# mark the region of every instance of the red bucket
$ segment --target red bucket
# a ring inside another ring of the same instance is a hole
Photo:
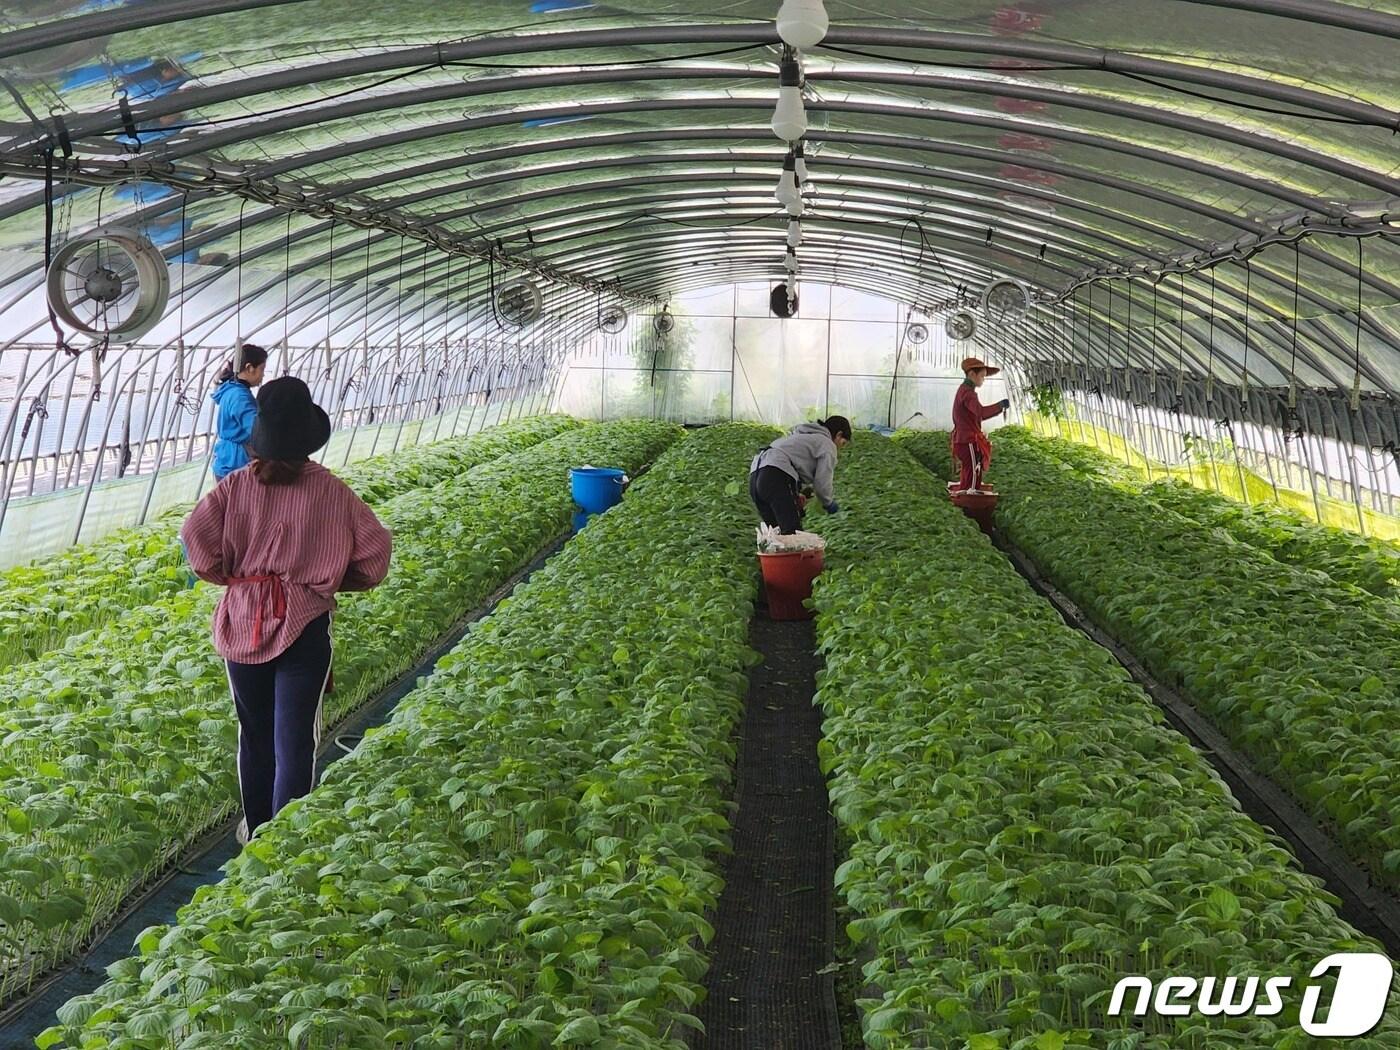
[[[967,515],[975,520],[985,534],[993,536],[994,513],[999,494],[987,492],[964,492],[950,492],[951,501]]]
[[[824,569],[824,554],[821,550],[762,553],[758,555],[764,581],[770,618],[774,620],[805,620],[814,617],[814,611],[807,609],[802,603],[812,595],[812,582]]]

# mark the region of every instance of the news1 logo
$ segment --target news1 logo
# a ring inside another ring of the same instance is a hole
[[[1300,1025],[1308,1035],[1335,1038],[1363,1036],[1375,1028],[1384,1013],[1393,979],[1393,965],[1385,955],[1373,953],[1338,953],[1327,957],[1311,970],[1310,981],[1302,990]],[[1150,1011],[1161,1016],[1276,1016],[1285,1010],[1285,996],[1294,988],[1292,977],[1206,977],[1172,976],[1156,984],[1144,976],[1120,979],[1114,989],[1107,1015],[1121,1016],[1130,993],[1138,993],[1131,1012],[1142,1017]],[[1335,988],[1327,1004],[1321,1003],[1323,987],[1314,981],[1336,971]]]

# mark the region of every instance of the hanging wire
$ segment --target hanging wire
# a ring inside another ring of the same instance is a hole
[[[54,231],[54,158],[53,149],[50,145],[45,151],[44,210],[44,268],[46,275],[52,262]],[[80,351],[69,345],[58,323],[56,313],[45,298],[50,325],[55,335],[55,349],[61,351],[70,356],[76,356]]]
[[[334,251],[335,223],[333,218],[330,223],[328,247],[327,305],[327,332],[326,336],[328,351],[332,344],[332,308],[334,285]]]
[[[1094,328],[1094,291],[1092,283],[1088,289],[1088,301],[1085,315],[1086,321],[1086,380],[1092,384],[1093,379],[1092,374],[1092,344]]]
[[[403,280],[405,248],[405,236],[400,233],[400,250],[397,262],[397,280],[395,302],[395,366],[399,364],[399,352],[402,341],[402,317],[404,296],[403,291]]]
[[[244,199],[240,204],[237,227],[237,255],[235,264],[236,276],[236,318],[235,322],[236,332],[236,344],[241,345],[242,329],[241,319],[242,297],[244,213],[249,200]],[[235,354],[235,371],[241,364],[241,351]]]
[[[366,229],[364,274],[365,284],[363,302],[364,328],[364,343],[368,347],[369,337],[369,305],[371,284],[370,279],[370,269],[372,233],[371,229]]]
[[[451,306],[452,272],[453,256],[450,252],[447,256],[444,295],[444,370],[448,363],[447,355],[449,351],[450,341]]]
[[[1210,271],[1210,285],[1208,337],[1208,356],[1206,382],[1207,399],[1208,404],[1213,401],[1214,385],[1215,322],[1216,302],[1216,272],[1213,267]]]
[[[420,318],[420,359],[426,354],[426,331],[428,304],[428,287],[427,276],[430,251],[424,250],[421,278],[423,286],[423,306]]]
[[[1159,334],[1158,329],[1159,294],[1159,280],[1152,280],[1152,310],[1151,331],[1149,392],[1153,397],[1154,404],[1157,387],[1157,351]]]
[[[180,219],[179,278],[179,296],[177,306],[177,334],[176,338],[177,372],[173,385],[173,391],[175,395],[175,407],[177,411],[185,407],[186,401],[184,393],[185,379],[184,371],[186,366],[184,340],[185,330],[186,261],[188,232],[187,212],[189,192],[182,193]]]
[[[1131,279],[1126,287],[1127,300],[1125,322],[1125,340],[1124,349],[1125,353],[1124,362],[1125,369],[1131,368],[1131,342],[1133,307],[1133,296]]]
[[[1298,349],[1300,320],[1299,313],[1300,291],[1300,242],[1294,241],[1293,300],[1289,378],[1288,406],[1290,417],[1290,425],[1296,421],[1297,392],[1296,366]]]
[[[185,330],[184,318],[186,289],[187,241],[188,233],[187,211],[189,198],[189,192],[182,193],[179,279],[180,285],[177,322],[179,331],[178,338],[183,341]]]
[[[1247,403],[1249,386],[1249,363],[1252,284],[1252,266],[1248,256],[1243,261],[1246,281],[1245,286],[1242,375],[1241,392],[1241,404]]]
[[[1183,403],[1185,328],[1186,275],[1182,273],[1180,281],[1178,304],[1178,335],[1177,374],[1174,394],[1175,398],[1173,410],[1179,413]]]
[[[289,333],[290,293],[290,264],[291,246],[292,212],[288,211],[287,215],[286,234],[284,246],[284,267],[283,358],[284,368],[289,367],[290,359]]]
[[[1357,237],[1357,291],[1355,345],[1355,368],[1351,398],[1351,407],[1354,412],[1359,411],[1360,403],[1362,359],[1362,343],[1364,279],[1364,240]]]
[[[108,306],[104,304],[99,307],[101,312],[100,316],[104,331],[101,341],[92,347],[95,361],[105,361],[110,344],[110,323]],[[103,185],[99,191],[96,207],[96,227],[101,230],[103,223],[103,214],[107,186]],[[103,242],[99,240],[96,249],[97,264],[101,266]],[[99,384],[95,377],[93,399],[97,400],[101,394]]]
[[[1108,294],[1106,333],[1106,350],[1105,359],[1106,369],[1111,371],[1112,365],[1112,340],[1115,323],[1115,285],[1111,282],[1106,285]]]

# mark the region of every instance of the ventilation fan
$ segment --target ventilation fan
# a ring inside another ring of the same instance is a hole
[[[976,334],[977,328],[976,317],[970,312],[966,310],[958,310],[950,315],[945,324],[945,330],[950,339],[957,341],[964,341],[970,339]]]
[[[652,323],[656,335],[664,337],[669,335],[674,331],[676,323],[674,317],[666,307],[661,312],[653,316]]]
[[[112,226],[74,238],[62,246],[54,256],[46,276],[47,300],[59,319],[78,332],[120,342],[133,342],[152,328],[163,316],[170,296],[169,273],[161,252],[143,235],[131,228]]]
[[[912,323],[907,326],[905,335],[908,342],[914,345],[921,345],[927,342],[929,335],[928,327],[921,323]]]
[[[1025,313],[1031,307],[1031,295],[1027,286],[1017,280],[1003,279],[992,282],[985,288],[982,298],[982,310],[990,316],[998,319]]]
[[[798,311],[798,298],[795,289],[790,293],[788,283],[780,283],[773,288],[770,294],[770,310],[777,317],[786,319],[796,315]]]
[[[541,292],[533,282],[524,278],[516,278],[502,285],[497,291],[495,299],[496,312],[502,323],[515,327],[525,327],[537,321],[542,313],[543,301]]]
[[[598,325],[599,329],[607,334],[614,335],[621,333],[626,327],[629,319],[625,310],[619,306],[611,306],[599,312]]]

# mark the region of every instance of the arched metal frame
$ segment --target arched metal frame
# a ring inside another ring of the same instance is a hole
[[[376,347],[492,339],[486,272],[532,272],[546,282],[550,316],[533,338],[564,348],[591,324],[599,295],[653,303],[698,284],[778,277],[786,220],[768,199],[784,151],[764,125],[774,97],[773,24],[616,13],[518,35],[487,33],[423,46],[366,46],[351,56],[268,63],[241,76],[206,77],[132,106],[128,118],[109,100],[62,116],[82,165],[57,158],[55,197],[82,215],[82,186],[140,179],[185,188],[185,195],[131,208],[125,218],[149,224],[190,208],[204,227],[185,231],[170,256],[241,244],[221,266],[199,266],[170,309],[200,301],[199,313],[171,340],[202,348],[235,317],[251,316],[242,338],[280,337],[284,359],[322,325],[338,370],[366,338]],[[1071,338],[1037,314],[1005,351],[1027,370],[1072,386],[1102,368],[1124,389],[1157,366],[1157,336],[1140,322],[1150,297],[1165,316],[1201,317],[1207,332],[1182,331],[1180,360],[1194,381],[1253,389],[1260,376],[1228,347],[1241,342],[1266,374],[1291,376],[1293,360],[1334,390],[1396,399],[1400,322],[1379,310],[1400,301],[1400,182],[1384,152],[1400,119],[1382,92],[1245,70],[1245,64],[1169,58],[1037,35],[850,23],[838,13],[827,40],[808,57],[809,162],[817,182],[801,254],[802,274],[934,307],[1005,274],[1075,304]],[[0,57],[198,19],[205,29],[271,7],[316,12],[310,0],[177,0],[63,17],[0,34]],[[1400,39],[1400,17],[1328,0],[1170,0],[1193,4],[1195,18],[1234,17],[1233,25],[1309,24],[1357,41]],[[13,446],[34,391],[75,380],[79,363],[54,357],[26,372],[0,430],[0,460],[18,470]],[[0,171],[34,179],[61,138],[53,120],[17,125],[0,148]],[[1353,323],[1365,353],[1327,324],[1298,323],[1292,312],[1290,251],[1264,247],[1302,233],[1308,279],[1296,302],[1311,315]],[[185,114],[214,119],[124,158],[110,136]],[[381,366],[371,381],[419,405],[453,384],[446,361],[437,378],[395,379]],[[1294,131],[1312,118],[1349,122],[1352,148],[1336,151]],[[0,227],[33,226],[42,193],[0,200]],[[38,272],[17,267],[2,293],[13,306],[34,288]],[[203,302],[237,270],[245,284],[242,304]],[[483,71],[469,64],[540,55],[560,64]],[[1162,274],[1213,268],[1213,294]],[[463,270],[444,251],[475,258],[475,295],[460,294]],[[1357,275],[1348,236],[1370,235],[1369,265]],[[35,317],[0,353],[41,337],[47,319]],[[596,119],[598,130],[551,132],[552,121]],[[525,143],[500,141],[523,124],[544,126]],[[719,46],[729,53],[691,59],[676,50]],[[1178,103],[1177,89],[1207,94],[1212,104]],[[367,78],[384,74],[410,83],[363,88]],[[906,246],[910,220],[919,220],[919,250]],[[433,317],[426,305],[450,296],[452,307]],[[1230,260],[1250,259],[1246,285]],[[1246,54],[1250,39],[1219,41]],[[221,200],[257,201],[232,213]],[[367,235],[332,239],[349,224]],[[1233,101],[1260,106],[1239,119]]]

